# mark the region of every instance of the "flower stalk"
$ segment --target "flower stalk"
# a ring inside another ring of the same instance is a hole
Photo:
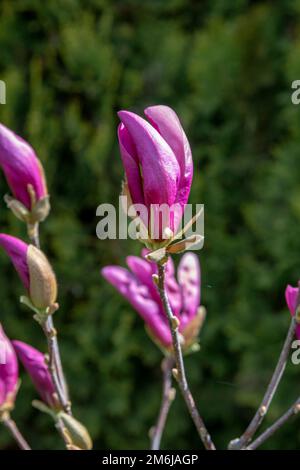
[[[176,367],[176,369],[173,369],[173,374],[177,382],[187,407],[193,421],[204,446],[208,450],[216,450],[215,446],[205,425],[203,420],[198,411],[194,399],[190,390],[186,376],[185,369],[178,328],[179,326],[179,320],[173,314],[168,298],[165,287],[165,266],[158,263],[158,288],[165,313],[167,316],[172,337],[173,351]]]
[[[57,337],[57,332],[54,326],[53,318],[52,314],[41,316],[40,324],[47,340],[49,357],[48,367],[55,389],[59,401],[62,409],[69,415],[72,415],[71,404],[68,393],[65,377],[63,371],[59,348]],[[35,247],[40,248],[39,229],[39,225],[37,222],[35,225],[34,235],[31,240],[31,241]],[[28,233],[30,233],[30,229],[28,226]]]

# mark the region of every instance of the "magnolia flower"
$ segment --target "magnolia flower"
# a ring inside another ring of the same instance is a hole
[[[31,185],[35,193],[36,199],[39,200],[47,195],[47,188],[43,169],[40,162],[31,146],[24,140],[2,124],[0,124],[0,163],[12,192],[16,198],[20,201],[29,209],[31,209],[31,202],[30,195],[28,191],[28,185]]]
[[[149,122],[134,113],[127,111],[121,111],[117,114],[122,122],[119,126],[118,133],[121,157],[123,162],[126,178],[126,187],[133,204],[141,204],[147,208],[147,218],[141,213],[140,218],[148,229],[148,234],[150,227],[152,239],[160,240],[164,238],[169,238],[170,234],[175,233],[181,220],[189,196],[193,173],[193,164],[191,150],[186,136],[175,112],[169,107],[160,105],[146,108],[145,114]],[[159,210],[157,205],[165,204],[170,210],[170,217],[161,222],[159,218]],[[156,231],[153,235],[153,227]]]
[[[3,329],[0,324],[0,413],[11,410],[13,408],[16,396],[18,389],[18,364],[16,355],[13,347],[11,343],[5,334]]]
[[[164,348],[170,348],[173,343],[167,318],[160,299],[158,290],[152,279],[152,275],[158,273],[156,264],[135,256],[127,256],[127,264],[131,271],[119,266],[108,266],[102,269],[102,275],[109,282],[124,296],[142,317],[152,337]],[[176,281],[173,261],[169,259],[166,266],[165,286],[172,310],[179,321],[179,329],[184,347],[186,348],[192,345],[196,339],[203,321],[203,311],[199,310],[200,300],[200,269],[198,260],[195,254],[186,253],[182,258],[179,264]],[[144,255],[147,250],[143,250]]]
[[[39,309],[46,309],[53,306],[55,303],[57,295],[57,287],[55,275],[47,259],[40,249],[38,249],[32,245],[27,244],[18,238],[4,234],[0,234],[0,245],[5,249],[21,279],[24,286],[28,292],[31,301],[34,306]]]
[[[286,302],[292,316],[294,316],[296,312],[298,297],[299,288],[288,285],[285,292]],[[300,338],[300,325],[296,325],[296,335],[299,340]]]
[[[44,402],[49,406],[53,408],[58,406],[53,383],[45,361],[45,356],[39,351],[26,343],[15,340],[12,343],[19,359],[28,373],[36,389]]]

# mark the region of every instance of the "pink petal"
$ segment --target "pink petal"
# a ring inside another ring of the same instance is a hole
[[[152,278],[153,270],[151,264],[147,261],[139,257],[135,256],[128,256],[126,259],[127,264],[130,269],[139,282],[147,286],[152,297],[156,302],[160,302],[160,298],[157,287],[155,285]]]
[[[25,343],[20,341],[15,340],[12,342],[18,356],[24,367],[28,373],[36,389],[45,403],[46,403],[50,406],[55,406],[55,401],[53,396],[55,392],[54,386],[47,366],[45,362],[45,358],[43,354],[39,351],[31,346]]]
[[[136,150],[134,144],[130,135],[125,126],[121,123],[118,128],[118,136],[121,156],[123,163],[128,184],[129,190],[132,200],[133,204],[144,204],[144,199],[142,183],[142,179],[140,171],[139,164],[136,154]]]
[[[127,269],[117,266],[106,266],[101,272],[104,278],[109,282],[125,297],[144,320],[151,330],[153,334],[163,345],[168,346],[171,344],[172,340],[168,325],[157,302],[152,299],[150,292],[147,286],[140,283]]]
[[[180,179],[178,187],[178,191],[176,201],[182,206],[182,210],[184,211],[184,207],[188,200],[193,176],[193,163],[191,150],[188,140],[177,115],[170,107],[162,105],[152,106],[145,109],[145,114],[148,119],[172,149],[176,157],[180,167]]]
[[[29,274],[27,262],[27,255],[28,245],[21,240],[15,237],[8,235],[4,234],[0,234],[0,244],[4,249],[10,258],[24,285],[27,290],[29,290]]]
[[[295,314],[296,306],[298,295],[298,289],[297,287],[293,287],[289,285],[288,285],[285,292],[286,301],[289,309],[292,315],[294,315]]]
[[[296,315],[295,314],[297,304],[298,296],[298,291],[299,291],[298,287],[293,287],[289,285],[288,285],[285,292],[286,302],[292,316]],[[296,325],[296,335],[299,340],[300,338],[300,325]]]
[[[5,359],[5,363],[3,365],[0,361],[0,407],[8,399],[13,400],[17,390],[19,374],[18,373],[18,365],[17,358],[15,352],[11,343],[5,334],[3,329],[0,324],[0,345],[1,349],[0,353],[0,357]]]
[[[180,286],[182,290],[183,306],[183,313],[189,321],[196,315],[198,308],[200,304],[200,282],[201,284],[200,275],[200,267],[199,262],[197,256],[193,253],[186,253],[182,258],[179,264],[178,269],[178,281]]]
[[[43,173],[38,159],[32,147],[24,140],[18,136],[5,126],[0,124],[0,164],[5,174],[8,183],[15,198],[22,202],[28,209],[31,209],[31,203],[28,191],[28,185],[31,184],[36,194],[37,200],[43,197],[47,194],[47,189]]]
[[[142,170],[143,186],[143,193],[146,206],[150,209],[150,206],[156,204],[165,204],[169,207],[173,205],[176,201],[177,192],[180,175],[180,168],[175,156],[171,148],[156,130],[146,121],[137,115],[127,111],[120,111],[118,115],[127,129],[135,145],[139,162]],[[173,222],[168,224],[172,230]]]

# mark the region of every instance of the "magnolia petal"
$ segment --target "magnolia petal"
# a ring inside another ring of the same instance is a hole
[[[140,315],[158,340],[165,346],[169,346],[172,341],[167,321],[163,314],[162,314],[160,305],[152,299],[151,293],[146,285],[142,285],[127,269],[117,266],[106,266],[101,272],[104,278],[114,286],[130,303]]]
[[[183,311],[187,316],[190,321],[196,314],[198,308],[200,304],[200,287],[201,283],[200,274],[200,267],[199,262],[197,256],[193,253],[186,253],[182,258],[179,264],[178,269],[178,274],[177,276],[179,284],[182,290],[183,306]]]
[[[5,404],[12,404],[15,398],[18,388],[19,373],[18,372],[18,364],[16,355],[12,345],[5,333],[0,323],[0,345],[1,343],[0,359],[4,359],[4,361],[0,361],[0,408]]]
[[[2,124],[0,124],[0,163],[12,192],[16,199],[20,200],[28,209],[31,209],[31,200],[28,191],[28,185],[32,186],[37,200],[47,195],[47,188],[43,169],[40,162],[31,146],[24,140]]]
[[[47,366],[45,362],[45,356],[41,352],[29,345],[25,343],[20,341],[14,340],[12,343],[19,359],[28,373],[36,389],[44,402],[48,404],[51,407],[55,406],[56,404],[54,397],[55,389]]]
[[[124,124],[121,123],[118,128],[118,136],[121,156],[124,167],[129,191],[131,198],[133,204],[144,204],[144,200],[142,184],[142,179],[140,171],[139,164],[136,154],[136,150],[134,144],[130,135]]]
[[[285,291],[285,296],[287,304],[288,307],[292,316],[296,315],[295,314],[297,304],[299,288],[297,287],[293,287],[289,285],[288,285]],[[300,338],[300,325],[296,325],[296,335],[299,340]]]
[[[180,180],[178,188],[178,192],[176,202],[178,202],[184,207],[188,200],[193,176],[193,163],[191,150],[188,140],[177,115],[170,107],[162,105],[147,107],[144,112],[147,118],[169,145],[173,151],[176,157],[180,167]]]
[[[177,191],[180,175],[180,169],[176,158],[170,146],[153,127],[145,120],[134,113],[126,111],[120,111],[118,114],[121,120],[127,129],[135,145],[137,152],[138,159],[142,169],[144,199],[148,209],[151,204],[161,204],[165,203],[170,206],[176,202]]]
[[[27,290],[29,290],[30,283],[29,280],[29,271],[27,263],[27,257],[28,245],[21,240],[15,237],[8,235],[4,234],[0,234],[0,246],[2,246],[10,258],[24,285]]]

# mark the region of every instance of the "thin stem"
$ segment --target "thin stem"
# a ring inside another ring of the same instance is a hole
[[[40,249],[39,230],[39,224],[40,223],[36,222],[32,224],[28,224],[27,227],[28,236],[30,240],[31,244]]]
[[[280,382],[286,366],[292,340],[293,340],[297,323],[295,317],[292,317],[289,329],[282,349],[275,369],[262,401],[258,409],[249,425],[243,434],[239,439],[231,441],[229,448],[233,450],[239,450],[246,446],[251,440],[256,431],[261,424],[270,406],[271,402]]]
[[[297,414],[300,410],[300,398],[298,398],[298,399],[286,412],[265,431],[251,444],[245,449],[248,450],[254,450],[256,449],[262,444],[279,429],[292,417]]]
[[[10,416],[8,413],[2,417],[1,421],[11,433],[18,445],[21,450],[31,450],[31,449],[27,442],[18,428],[15,422]]]
[[[159,413],[157,421],[155,426],[153,430],[151,430],[151,450],[160,450],[160,445],[161,439],[165,426],[170,407],[175,397],[175,389],[172,388],[172,368],[174,364],[174,361],[172,357],[168,357],[163,359],[161,366],[162,371],[163,375],[163,382],[162,399]]]
[[[65,412],[71,415],[71,405],[65,378],[63,371],[57,337],[57,332],[54,326],[52,315],[48,315],[47,320],[42,325],[43,330],[47,340],[49,357],[49,363],[48,367],[51,375],[56,393],[61,406]],[[28,234],[32,244],[40,249],[39,228],[39,224],[37,223],[28,226]]]
[[[53,320],[51,314],[47,319],[42,325],[43,330],[46,337],[48,346],[49,360],[48,367],[54,386],[57,396],[62,407],[66,413],[71,414],[71,408],[70,403],[64,383],[65,383],[63,378],[63,382],[59,375],[57,365],[58,358],[57,353],[58,350],[57,335],[56,331],[53,326]]]
[[[167,316],[172,336],[173,348],[174,356],[176,364],[176,370],[173,372],[177,381],[187,407],[195,425],[199,435],[204,445],[207,450],[215,450],[215,446],[198,411],[189,387],[186,376],[178,329],[179,323],[176,317],[174,316],[169,303],[165,287],[165,266],[158,264],[158,287],[164,310]]]

